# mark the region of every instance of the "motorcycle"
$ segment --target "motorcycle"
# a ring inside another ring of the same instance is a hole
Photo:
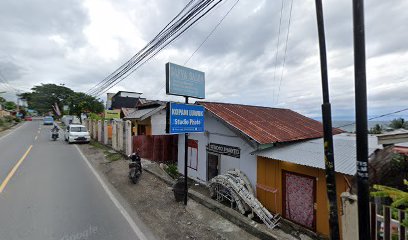
[[[55,141],[59,138],[59,134],[58,130],[52,130],[51,133],[51,137],[53,141]]]
[[[129,161],[130,159],[129,166],[129,174],[128,176],[132,183],[135,184],[136,184],[142,172],[141,159],[138,153],[137,152],[130,155],[129,156]]]

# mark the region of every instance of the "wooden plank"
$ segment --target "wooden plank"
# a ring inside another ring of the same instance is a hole
[[[399,233],[399,240],[405,240],[406,238],[406,229],[402,224],[402,223],[405,218],[405,212],[401,210],[397,210],[399,211],[399,220],[400,224]]]
[[[372,202],[370,202],[370,216],[371,234],[371,239],[373,240],[377,240],[377,217],[376,204]]]
[[[391,233],[390,235],[391,225],[391,220],[390,207],[388,206],[384,206],[384,240],[390,240],[391,238],[390,239]]]

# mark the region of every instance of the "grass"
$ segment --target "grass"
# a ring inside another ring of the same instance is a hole
[[[90,145],[95,148],[101,149],[107,151],[111,150],[110,149],[110,148],[96,141],[91,140]]]
[[[105,153],[105,157],[111,162],[119,160],[123,158],[122,154],[118,153],[112,153],[108,151],[103,152]]]
[[[97,148],[103,150],[105,156],[107,160],[111,162],[123,159],[123,155],[121,153],[115,152],[110,148],[96,141],[91,141],[90,144],[92,147]]]
[[[8,129],[15,125],[12,119],[8,118],[3,117],[5,118],[0,118],[0,131],[3,131]]]

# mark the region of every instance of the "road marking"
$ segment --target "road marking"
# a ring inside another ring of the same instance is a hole
[[[11,134],[15,132],[15,130],[16,130],[25,124],[27,122],[25,122],[21,124],[20,125],[13,129],[13,128],[6,130],[7,131],[11,131],[5,135],[0,137],[0,140],[4,139]]]
[[[37,140],[38,136],[35,136],[35,140]]]
[[[77,149],[81,156],[95,176],[102,186],[106,193],[107,193],[111,200],[115,205],[129,224],[132,229],[136,235],[140,240],[147,240],[146,236],[145,236],[141,230],[136,224],[129,214],[116,198],[109,189],[100,176],[93,167],[89,161],[79,148],[77,145],[75,145],[76,149]]]
[[[40,129],[39,131],[36,133],[40,133]]]
[[[2,193],[7,184],[12,177],[15,173],[21,164],[25,159],[31,150],[32,149],[32,145],[30,145],[30,146],[23,156],[20,159],[12,169],[7,176],[3,182],[0,186],[0,193]]]

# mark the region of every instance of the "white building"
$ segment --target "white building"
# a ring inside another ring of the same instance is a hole
[[[288,109],[284,109],[234,104],[205,102],[198,102],[196,103],[205,107],[205,133],[189,134],[188,163],[188,176],[202,183],[206,183],[213,177],[219,174],[225,173],[228,169],[237,168],[244,172],[248,177],[254,188],[256,188],[257,176],[257,157],[253,153],[254,151],[277,145],[284,143],[315,138],[323,137],[323,128],[321,123],[312,119],[306,117]],[[184,135],[179,135],[178,146],[178,168],[180,173],[184,173],[184,150],[185,146]]]

